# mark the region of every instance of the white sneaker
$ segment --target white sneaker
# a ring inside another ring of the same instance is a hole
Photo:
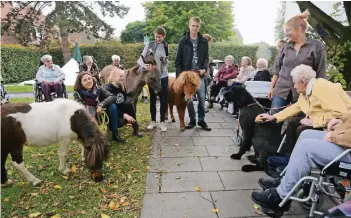
[[[166,128],[165,122],[161,122],[160,125],[161,132],[167,132],[167,126]]]
[[[153,130],[156,126],[156,122],[152,121],[147,127],[148,130]]]

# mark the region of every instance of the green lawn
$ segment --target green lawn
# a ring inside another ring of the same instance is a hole
[[[126,144],[111,143],[110,156],[109,160],[105,164],[103,170],[105,178],[104,183],[94,183],[89,177],[89,172],[80,159],[80,150],[77,143],[71,143],[68,158],[68,164],[77,171],[67,176],[62,175],[58,170],[57,146],[55,145],[43,148],[34,148],[26,147],[24,150],[24,160],[27,167],[32,174],[42,180],[40,186],[34,187],[26,182],[12,166],[10,156],[6,165],[10,178],[15,184],[1,189],[1,217],[28,217],[34,213],[41,214],[33,217],[83,217],[92,218],[99,217],[103,214],[113,217],[140,217],[143,197],[145,191],[146,179],[146,175],[148,168],[152,134],[144,130],[150,118],[149,111],[149,105],[138,102],[138,119],[145,137],[139,139],[131,136],[132,129],[128,127],[121,129],[121,135],[128,140]],[[33,102],[33,98],[27,98],[17,99],[13,98],[11,102]]]
[[[21,86],[11,85],[5,85],[6,89],[8,93],[24,93],[31,92],[29,93],[33,92],[33,87],[30,85]],[[73,87],[71,86],[66,86],[67,90],[67,92],[73,92]]]

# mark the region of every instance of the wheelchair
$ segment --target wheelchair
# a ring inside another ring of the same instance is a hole
[[[10,103],[10,98],[3,84],[2,85],[2,80],[0,83],[1,99],[1,105],[3,105],[9,103]]]
[[[338,205],[351,200],[350,186],[351,176],[351,163],[340,161],[344,156],[351,154],[351,149],[347,149],[341,154],[325,166],[324,167],[320,166],[317,170],[312,170],[310,176],[306,176],[300,179],[278,206],[282,207],[290,200],[299,202],[302,207],[306,210],[309,210],[308,218],[313,218],[316,216],[314,215],[321,216],[325,213],[318,211],[323,205],[325,196],[328,196],[335,205]],[[262,207],[262,212],[271,217],[282,217],[283,212],[270,211]],[[286,171],[286,168],[280,175],[282,178]]]
[[[37,102],[41,102],[45,101],[45,99],[41,85],[42,84],[38,82],[36,78],[35,81],[35,83],[33,85],[33,91],[34,101]],[[61,84],[62,86],[62,96],[58,96],[56,92],[51,92],[51,96],[52,100],[56,99],[57,98],[68,98],[68,95],[66,87],[63,80]]]

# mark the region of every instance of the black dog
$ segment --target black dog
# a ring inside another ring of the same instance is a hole
[[[242,167],[242,171],[246,172],[268,170],[267,159],[268,157],[276,154],[278,148],[282,138],[281,136],[280,129],[275,123],[256,123],[255,118],[260,114],[265,112],[261,105],[260,106],[250,93],[242,86],[237,86],[228,91],[223,94],[225,99],[229,102],[233,103],[238,107],[240,111],[239,116],[239,123],[241,127],[243,134],[243,141],[241,145],[238,153],[231,155],[231,158],[239,160],[246,152],[250,150],[252,144],[254,146],[255,154],[255,158],[250,160],[250,161],[256,165],[245,165]]]

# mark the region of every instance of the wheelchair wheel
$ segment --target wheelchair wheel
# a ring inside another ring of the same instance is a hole
[[[42,95],[39,89],[38,84],[34,83],[32,87],[33,87],[33,90],[34,102],[42,102]]]
[[[213,80],[211,80],[210,83],[208,83],[206,96],[207,100],[207,102],[210,98],[210,93],[211,87],[213,83]]]
[[[323,194],[319,195],[319,196],[315,210],[320,210],[320,209],[323,205],[325,196]],[[307,202],[299,202],[299,203],[303,209],[308,211],[310,210],[312,205],[312,201],[311,200]],[[305,193],[305,192],[302,187],[298,192],[297,191],[296,197],[300,198],[304,198],[308,196],[309,193]]]

